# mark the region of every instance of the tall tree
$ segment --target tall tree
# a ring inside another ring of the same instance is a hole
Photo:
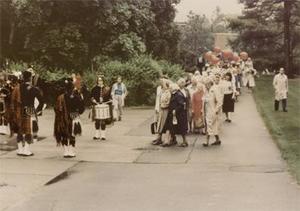
[[[240,2],[244,4],[244,8],[243,15],[237,19],[231,20],[230,25],[231,28],[239,33],[238,39],[232,42],[233,48],[237,50],[247,50],[250,54],[254,56],[258,64],[262,67],[273,66],[273,68],[277,68],[280,66],[285,66],[287,72],[290,77],[295,73],[296,66],[293,62],[296,56],[299,56],[297,52],[297,47],[299,44],[300,33],[299,29],[300,3],[298,0],[240,0]]]
[[[188,21],[182,26],[181,31],[182,36],[181,37],[180,48],[183,55],[183,63],[187,66],[193,66],[196,64],[195,59],[196,59],[205,52],[212,48],[214,41],[213,34],[211,31],[211,25],[209,19],[204,15],[200,15],[190,12],[188,16]]]

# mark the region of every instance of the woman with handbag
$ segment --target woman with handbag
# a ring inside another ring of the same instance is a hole
[[[156,131],[158,135],[157,139],[152,142],[153,145],[158,145],[163,144],[162,136],[163,132],[163,130],[167,117],[169,109],[169,105],[171,97],[170,85],[170,81],[166,80],[168,79],[163,79],[162,82],[162,88],[160,97],[159,102],[159,111],[158,115],[157,126]]]

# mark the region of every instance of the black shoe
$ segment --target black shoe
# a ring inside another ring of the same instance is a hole
[[[103,137],[102,136],[101,140],[104,141],[107,139]]]
[[[118,121],[121,121],[123,119],[120,117],[119,116]]]
[[[162,143],[161,139],[157,139],[153,141],[152,140],[152,145],[158,145],[162,144]]]
[[[215,141],[214,143],[210,144],[214,146],[221,145],[221,141],[219,140],[217,141]]]
[[[99,140],[101,138],[93,137],[93,140]]]
[[[204,146],[202,147],[208,147],[210,145],[206,143],[201,144]]]
[[[229,118],[228,121],[228,123],[231,123],[232,122]]]

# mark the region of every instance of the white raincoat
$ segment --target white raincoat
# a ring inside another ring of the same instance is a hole
[[[285,99],[287,99],[288,87],[288,79],[286,75],[280,73],[276,75],[275,76],[273,80],[273,86],[275,90],[275,100],[279,101]]]
[[[216,85],[215,83],[210,89],[208,93],[206,105],[206,115],[207,131],[208,135],[218,135],[220,131],[220,123],[221,119],[220,116],[222,112],[223,96],[222,89],[221,91],[220,85]]]

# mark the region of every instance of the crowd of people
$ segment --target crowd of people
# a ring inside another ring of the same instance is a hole
[[[226,124],[232,122],[231,114],[235,111],[235,104],[242,92],[242,86],[247,87],[250,93],[255,85],[255,77],[257,73],[250,58],[237,62],[232,62],[213,64],[206,64],[204,68],[174,82],[165,75],[160,76],[160,85],[156,88],[155,121],[151,126],[152,132],[158,136],[151,144],[166,147],[178,145],[177,136],[181,136],[182,140],[179,146],[188,147],[187,134],[194,133],[206,135],[206,141],[202,146],[207,147],[211,145],[221,145],[220,133],[224,115]],[[46,107],[42,90],[36,86],[38,75],[34,73],[33,69],[29,68],[20,74],[8,74],[0,71],[0,135],[16,135],[17,145],[17,156],[33,156],[29,145],[37,141],[39,128],[38,118]],[[63,91],[58,95],[54,107],[55,118],[54,123],[54,135],[58,146],[63,146],[64,150],[63,155],[66,158],[76,157],[75,149],[76,139],[82,132],[82,127],[80,117],[85,110],[81,79],[80,75],[74,75],[64,80]],[[116,121],[121,121],[125,99],[128,93],[125,85],[120,76],[111,87],[105,85],[104,75],[97,75],[95,85],[91,90],[89,99],[92,105],[91,119],[95,124],[95,131],[94,140],[106,141],[106,127]],[[274,109],[278,112],[280,100],[282,103],[283,111],[287,112],[288,80],[282,67],[278,74],[274,76],[273,84],[275,91]],[[216,138],[214,142],[210,144],[210,137]]]
[[[250,57],[246,61],[214,64],[206,64],[203,70],[190,73],[186,78],[181,78],[176,82],[171,81],[167,76],[162,76],[160,80],[160,84],[157,88],[156,93],[155,116],[155,120],[152,126],[152,132],[157,134],[157,138],[151,143],[154,145],[160,145],[164,147],[177,145],[176,135],[182,136],[182,142],[178,145],[182,147],[187,147],[188,143],[185,136],[189,133],[197,133],[206,135],[206,142],[202,145],[207,148],[210,144],[210,137],[214,135],[215,141],[210,145],[221,145],[220,135],[220,131],[222,123],[222,113],[225,117],[225,122],[231,123],[231,113],[234,113],[235,103],[241,94],[241,86],[248,87],[249,93],[255,85],[255,76],[257,72]]]

